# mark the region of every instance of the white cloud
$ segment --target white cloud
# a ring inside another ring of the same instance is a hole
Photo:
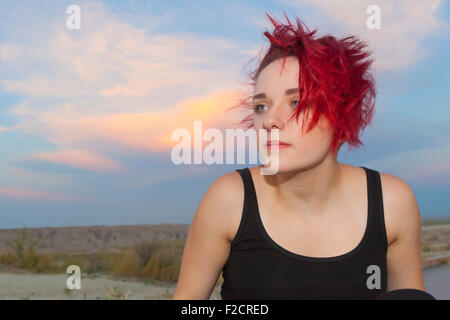
[[[339,31],[341,35],[355,34],[368,42],[371,49],[374,50],[376,70],[389,70],[407,67],[425,56],[428,49],[421,45],[423,41],[427,36],[442,32],[445,28],[448,32],[448,25],[438,17],[441,0],[398,0],[394,1],[386,0],[380,0],[375,2],[371,0],[310,0],[295,1],[285,0],[297,9],[298,15],[301,19],[302,8],[307,5],[322,13],[317,17],[314,26],[310,26],[312,29],[318,27],[320,32],[328,32],[334,34]],[[369,16],[366,12],[367,7],[374,4],[381,8],[381,30],[369,30],[366,25],[366,21]]]

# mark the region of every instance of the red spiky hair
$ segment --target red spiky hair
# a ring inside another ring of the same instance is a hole
[[[273,33],[263,32],[270,42],[270,47],[259,64],[256,70],[250,73],[250,84],[254,87],[259,74],[268,65],[275,60],[283,58],[282,70],[287,56],[294,56],[298,58],[299,66],[299,85],[300,97],[298,106],[290,120],[295,116],[297,121],[300,113],[305,109],[309,112],[312,109],[313,114],[308,126],[307,132],[315,126],[321,115],[325,116],[330,122],[334,131],[334,136],[331,146],[332,151],[336,152],[341,143],[348,142],[349,148],[363,145],[358,136],[370,122],[373,117],[376,93],[375,86],[375,81],[370,71],[372,61],[369,57],[370,53],[366,49],[367,44],[353,35],[338,39],[331,35],[326,35],[320,38],[315,37],[316,29],[311,32],[300,19],[296,19],[296,26],[292,25],[289,19],[283,11],[288,24],[282,24],[271,17],[267,12],[265,13],[274,27]],[[248,96],[239,103],[253,109],[252,96]],[[253,113],[240,122],[249,124],[246,129],[253,127]],[[316,108],[306,108],[311,102]]]

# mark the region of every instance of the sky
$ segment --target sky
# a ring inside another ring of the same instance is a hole
[[[364,147],[349,150],[345,144],[339,154],[339,162],[368,167],[397,176],[409,184],[416,196],[422,218],[450,218],[450,58],[450,2],[437,0],[359,1],[326,0],[272,1],[46,1],[35,2],[17,0],[0,3],[0,228],[177,223],[190,223],[200,200],[211,183],[222,174],[253,164],[175,165],[170,157],[174,143],[170,138],[175,128],[185,128],[192,133],[193,120],[202,120],[204,128],[236,128],[243,111],[225,111],[248,91],[245,64],[269,45],[262,32],[271,29],[265,11],[283,21],[283,10],[292,21],[298,16],[312,29],[318,29],[318,35],[329,33],[339,37],[352,34],[366,41],[376,60],[373,67],[378,92],[374,119],[361,136]],[[370,4],[377,4],[381,11],[381,29],[370,30],[366,25],[369,14],[365,11]],[[67,29],[68,9],[71,4],[80,6],[81,29]]]

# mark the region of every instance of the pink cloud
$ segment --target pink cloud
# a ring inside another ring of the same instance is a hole
[[[112,114],[84,119],[83,126],[90,129],[88,134],[94,136],[101,137],[141,150],[164,152],[170,149],[176,142],[171,141],[171,135],[174,129],[184,128],[191,132],[193,137],[193,128],[194,120],[201,120],[203,124],[203,131],[209,128],[234,128],[239,127],[238,122],[242,117],[241,110],[226,111],[230,106],[235,105],[240,94],[236,91],[230,90],[224,90],[207,94],[199,97],[182,100],[172,107],[160,112],[126,113]]]
[[[115,161],[89,151],[85,150],[70,149],[47,153],[38,153],[31,156],[35,159],[46,161],[54,163],[58,163],[86,170],[93,171],[119,171],[123,170],[119,163]]]
[[[0,195],[21,199],[39,200],[60,201],[78,201],[82,199],[77,196],[61,194],[35,190],[26,189],[12,188],[0,188]]]
[[[41,112],[32,119],[26,120],[15,126],[15,130],[35,134],[42,134],[51,142],[69,149],[80,149],[85,150],[92,149],[93,145],[102,145],[105,141],[139,150],[159,152],[166,152],[176,143],[170,140],[172,131],[179,128],[184,128],[192,132],[194,120],[201,120],[203,124],[203,131],[210,127],[219,128],[234,128],[239,127],[238,123],[249,110],[237,109],[226,111],[230,107],[235,105],[242,96],[242,92],[230,89],[217,91],[200,96],[181,100],[174,105],[158,111],[103,113],[94,113],[86,115],[76,111],[69,105],[53,112]],[[61,152],[39,155],[40,159],[96,170],[119,170],[118,165],[94,152],[59,151]],[[28,109],[27,105],[22,104],[15,110],[20,113]]]

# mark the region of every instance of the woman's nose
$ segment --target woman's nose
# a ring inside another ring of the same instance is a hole
[[[281,131],[285,126],[285,116],[287,116],[283,114],[281,106],[276,106],[278,107],[272,107],[267,113],[263,125],[266,130],[277,129]]]

